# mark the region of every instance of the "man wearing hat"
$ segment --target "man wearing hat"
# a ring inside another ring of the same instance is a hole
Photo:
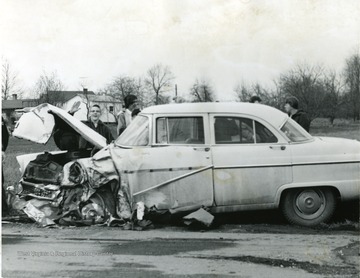
[[[132,111],[136,108],[137,104],[137,98],[135,95],[129,94],[124,98],[125,106],[125,111],[120,112],[118,115],[118,119],[117,134],[120,135],[132,121]]]

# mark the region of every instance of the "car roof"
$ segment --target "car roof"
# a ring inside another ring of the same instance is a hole
[[[251,115],[262,119],[268,122],[277,128],[280,128],[281,126],[288,117],[288,115],[277,109],[267,105],[251,103],[233,102],[215,102],[211,103],[187,103],[169,104],[153,106],[144,109],[141,114],[170,114],[205,113],[228,113],[230,114],[239,113],[247,115]]]

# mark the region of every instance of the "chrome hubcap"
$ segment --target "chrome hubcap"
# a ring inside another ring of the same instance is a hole
[[[321,190],[305,190],[301,192],[300,192],[296,199],[296,200],[295,204],[296,208],[295,210],[298,215],[299,216],[305,219],[313,219],[317,217],[322,214],[325,208],[325,206],[326,202],[325,197]]]

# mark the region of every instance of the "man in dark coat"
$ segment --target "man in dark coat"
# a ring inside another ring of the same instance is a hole
[[[100,106],[96,104],[95,104],[91,107],[90,111],[90,115],[89,120],[83,123],[85,124],[106,138],[107,145],[108,144],[110,144],[114,139],[114,138],[109,128],[100,120],[101,112]],[[83,138],[84,137],[80,137],[79,144],[79,148],[82,149],[93,148],[94,146]]]
[[[9,139],[9,132],[3,117],[2,118],[2,160],[4,160],[5,156],[5,151],[8,145]],[[3,167],[2,168],[2,211],[2,215],[3,217],[7,215],[9,212],[6,197],[6,193],[4,188],[4,184]]]
[[[68,124],[64,121],[58,116],[54,114],[55,124],[54,132],[53,137],[56,144],[61,150],[76,151],[79,149],[79,145],[80,135]],[[76,101],[73,105],[68,113],[73,116],[80,108],[80,101]]]
[[[304,111],[298,108],[299,104],[298,99],[295,97],[291,96],[286,99],[285,104],[285,110],[291,118],[304,128],[307,132],[309,132],[310,126],[310,120],[307,113]]]

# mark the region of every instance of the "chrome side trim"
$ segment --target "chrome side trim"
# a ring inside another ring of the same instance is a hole
[[[319,162],[303,163],[293,163],[293,166],[301,166],[314,165],[318,165],[325,164],[323,165],[334,164],[345,164],[356,163],[360,163],[360,161],[329,161],[327,162]]]
[[[241,165],[223,166],[214,166],[214,169],[232,169],[249,168],[258,168],[275,167],[290,167],[293,165],[289,163],[290,164],[272,164],[254,165]]]
[[[228,169],[247,168],[258,168],[277,167],[286,167],[299,166],[316,165],[320,165],[339,164],[343,164],[360,163],[360,161],[330,161],[328,162],[319,162],[301,163],[297,163],[277,164],[272,164],[248,165],[244,165],[218,166],[214,166],[214,169]]]

